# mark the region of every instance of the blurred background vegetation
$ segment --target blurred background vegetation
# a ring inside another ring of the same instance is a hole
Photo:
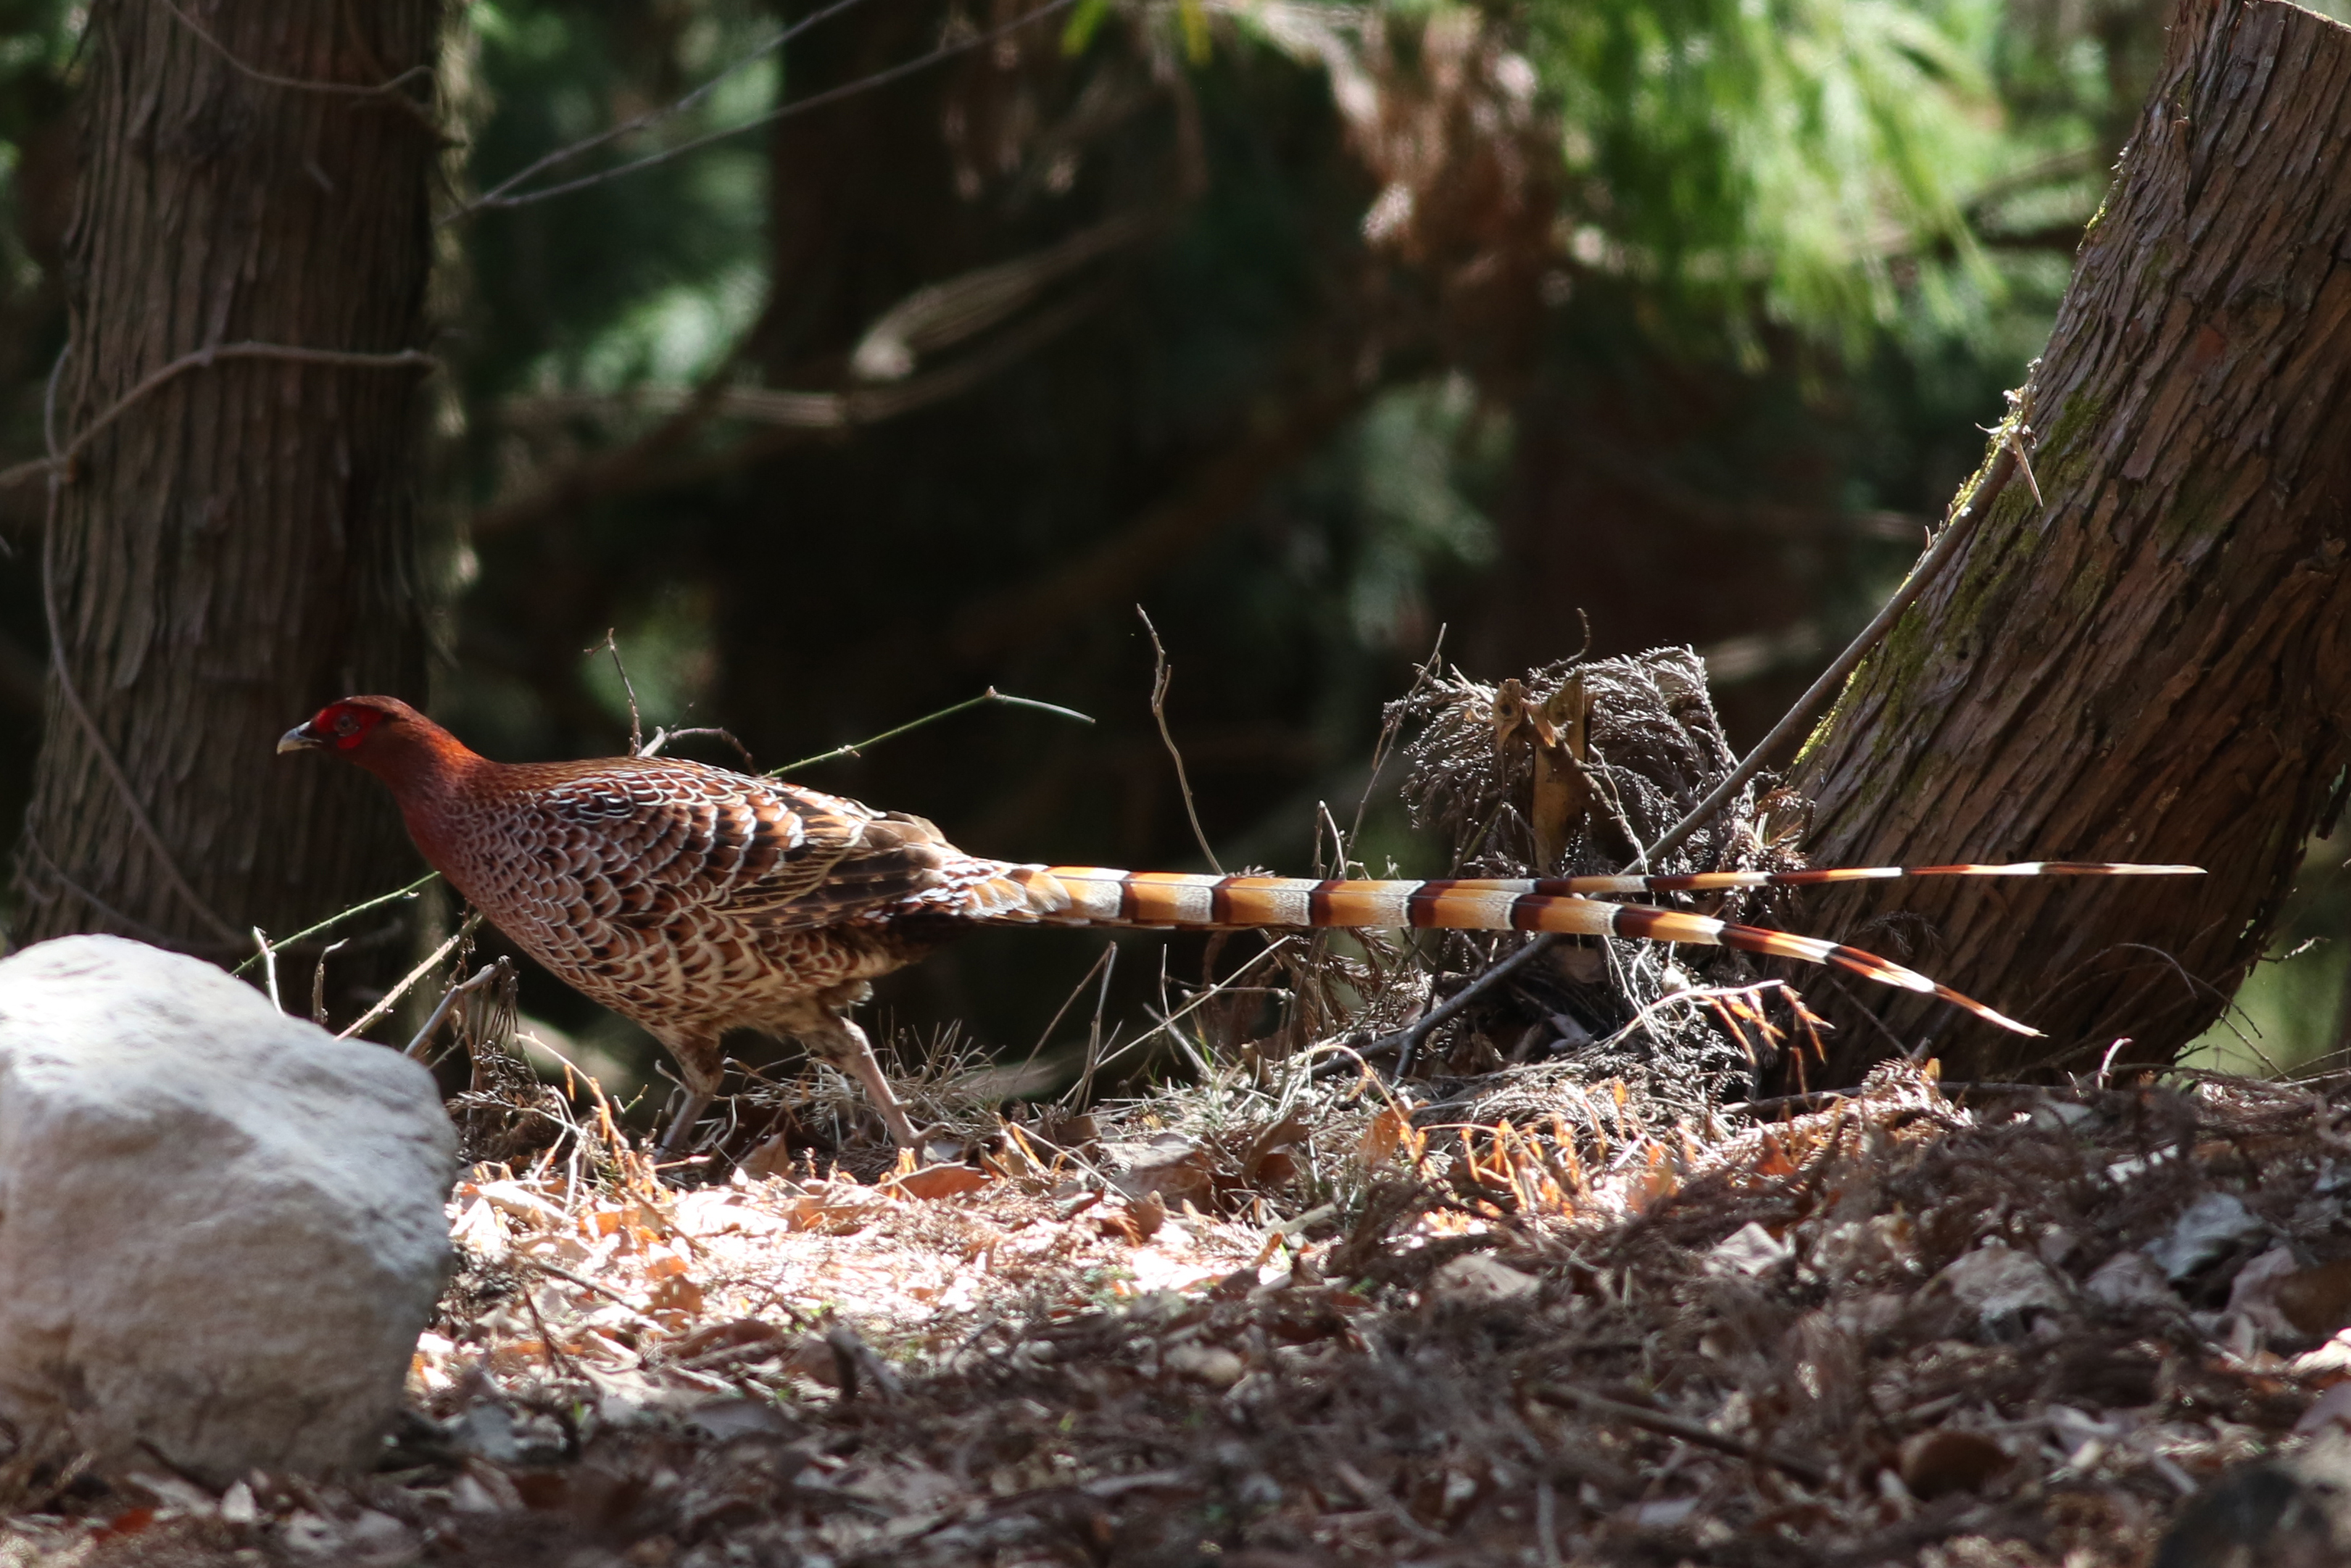
[[[1153,715],[1149,612],[1174,664],[1165,713],[1222,864],[1316,867],[1369,794],[1362,851],[1374,873],[1429,869],[1372,770],[1382,708],[1435,649],[1487,679],[1557,658],[1688,642],[1705,653],[1734,740],[1756,738],[1899,578],[2045,336],[2073,256],[2162,51],[2163,0],[483,0],[454,6],[440,93],[452,140],[444,173],[426,500],[440,601],[434,709],[480,750],[509,759],[609,754],[627,743],[629,706],[601,640],[613,629],[648,726],[725,725],[767,768],[871,736],[992,687],[1084,712],[1093,724],[988,705],[800,773],[801,782],[928,815],[977,853],[1178,869],[1203,863]],[[42,391],[63,336],[57,271],[72,184],[77,5],[0,4],[0,428],[10,459],[40,452]],[[1011,933],[979,937],[888,982],[876,1022],[1028,1050],[1098,956],[1088,937]],[[2332,937],[2257,977],[2244,1025],[2274,1061],[2301,1060],[2341,1039],[2350,894],[2339,852],[2314,856],[2290,942]],[[0,824],[21,813],[38,721],[45,640],[29,554],[0,554]],[[526,1010],[643,1067],[621,1025],[535,976]],[[1154,1003],[1201,955],[1129,941],[1111,1012]],[[1091,998],[1051,1037],[1083,1036]],[[0,512],[1,548],[33,518]]]

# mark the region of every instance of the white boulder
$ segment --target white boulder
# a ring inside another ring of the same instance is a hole
[[[444,1207],[454,1173],[455,1136],[429,1072],[382,1046],[338,1040],[207,963],[120,938],[90,936],[45,942],[0,961],[0,1413],[27,1442],[128,1468],[164,1464],[222,1484],[253,1468],[320,1473],[370,1468],[444,1277],[449,1245]]]

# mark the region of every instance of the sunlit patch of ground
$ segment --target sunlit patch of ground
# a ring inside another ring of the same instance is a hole
[[[175,1479],[37,1498],[8,1525],[0,1562],[626,1564],[1650,1563],[2139,1563],[2185,1497],[2222,1469],[2332,1418],[2322,1393],[2351,1376],[2351,1167],[2327,1098],[2251,1082],[2018,1092],[1957,1104],[1922,1077],[1704,1125],[1640,1125],[1638,1103],[1583,1092],[1530,1127],[1525,1073],[1467,1092],[1521,1114],[1452,1136],[1335,1088],[1270,1126],[1167,1127],[1124,1145],[1115,1125],[1074,1152],[1011,1131],[970,1163],[867,1182],[810,1168],[677,1192],[615,1140],[519,1170],[475,1168],[450,1205],[463,1266],[413,1366],[413,1416],[379,1476],[335,1488],[256,1476],[218,1498]]]

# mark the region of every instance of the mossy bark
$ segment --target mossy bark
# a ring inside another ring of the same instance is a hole
[[[1896,1045],[1928,1041],[1952,1077],[2097,1067],[2119,1038],[2118,1062],[2167,1061],[2211,1022],[2262,951],[2309,834],[2338,803],[2351,728],[2351,30],[2276,0],[2189,0],[2101,218],[2090,232],[2026,403],[2040,503],[2020,473],[2001,497],[1972,545],[1857,674],[1798,762],[1792,780],[1818,802],[1810,852],[1820,865],[2052,859],[2185,862],[2209,868],[2201,879],[1879,884],[1808,909],[1804,926],[1890,953],[2048,1031],[2045,1040],[2005,1035],[1929,1001],[1799,980],[1836,1024],[1828,1076],[1849,1082]]]
[[[42,562],[55,643],[44,739],[16,868],[15,939],[105,930],[225,959],[252,953],[252,925],[282,935],[403,879],[413,858],[373,782],[351,769],[273,755],[275,737],[325,701],[355,690],[422,695],[424,640],[413,513],[416,365],[225,358],[139,390],[167,364],[208,347],[247,342],[379,357],[417,347],[431,250],[426,192],[439,141],[424,113],[442,10],[437,0],[372,0],[365,5],[285,5],[266,0],[103,0],[90,16],[80,180],[69,244],[70,350],[56,382],[55,438],[64,444],[120,410],[77,455],[51,505]]]

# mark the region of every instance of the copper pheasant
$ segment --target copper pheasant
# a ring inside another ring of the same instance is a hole
[[[867,996],[871,982],[975,925],[1010,924],[1170,928],[1438,928],[1598,935],[1709,946],[1833,966],[1876,981],[1936,996],[2009,1030],[2038,1032],[1920,974],[1855,947],[1668,909],[1604,902],[1602,898],[1920,874],[2012,875],[2195,873],[2196,867],[2066,862],[1522,880],[1314,881],[1008,863],[965,854],[926,821],[775,780],[679,759],[643,757],[514,765],[487,760],[402,701],[372,695],[334,702],[280,739],[278,750],[329,748],[386,781],[424,859],[517,946],[573,988],[646,1028],[678,1062],[688,1099],[671,1123],[670,1143],[690,1127],[723,1085],[722,1034],[744,1027],[789,1036],[859,1079],[897,1143],[912,1147],[919,1136],[848,1009]]]

